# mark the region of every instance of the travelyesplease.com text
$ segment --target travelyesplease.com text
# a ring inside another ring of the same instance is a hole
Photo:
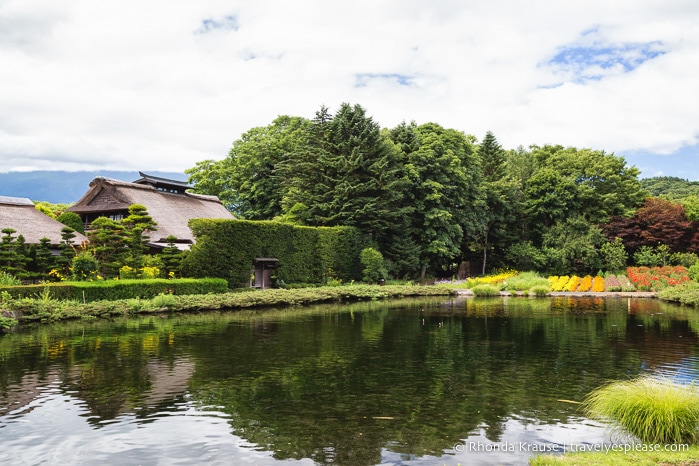
[[[457,453],[480,452],[516,452],[549,453],[590,452],[602,452],[606,453],[615,452],[624,452],[624,454],[632,452],[653,452],[668,451],[673,452],[688,451],[690,445],[686,444],[670,444],[666,445],[656,444],[645,444],[639,443],[617,444],[604,443],[594,444],[569,444],[547,443],[519,442],[506,442],[497,443],[477,442],[467,442],[455,445],[453,450]]]

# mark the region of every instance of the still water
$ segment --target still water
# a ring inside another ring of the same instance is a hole
[[[654,371],[687,383],[699,377],[699,311],[648,299],[594,298],[433,298],[429,300],[401,300],[249,312],[224,312],[43,325],[0,337],[0,464],[161,465],[185,464],[286,465],[420,465],[525,464],[535,453],[616,441],[605,425],[586,419],[576,402],[605,381],[629,378],[641,373]]]

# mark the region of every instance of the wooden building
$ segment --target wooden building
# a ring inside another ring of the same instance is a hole
[[[151,176],[140,172],[141,178],[133,182],[125,182],[98,176],[90,183],[89,190],[68,210],[80,215],[88,232],[90,223],[99,217],[105,217],[118,221],[128,216],[128,208],[135,203],[145,206],[149,214],[157,224],[157,231],[149,233],[150,241],[149,246],[155,249],[161,249],[167,246],[166,238],[171,235],[177,238],[176,246],[181,249],[187,249],[195,242],[194,237],[188,226],[189,219],[200,218],[235,219],[216,196],[210,196],[187,193],[191,186],[184,182]]]
[[[57,251],[62,239],[62,230],[65,225],[37,210],[31,199],[0,196],[0,229],[11,228],[17,232],[12,235],[16,238],[23,235],[26,245],[38,245],[43,237],[50,239],[51,250]],[[88,240],[85,236],[75,231],[74,245],[79,245]]]

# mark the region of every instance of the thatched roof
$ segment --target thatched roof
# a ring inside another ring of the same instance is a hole
[[[41,238],[49,238],[51,245],[58,246],[61,242],[61,230],[65,225],[37,210],[31,200],[24,198],[20,198],[0,196],[0,229],[10,228],[16,230],[13,237],[23,236],[27,244],[39,244]],[[77,245],[88,239],[81,234],[76,232],[73,241]]]
[[[173,235],[180,241],[194,242],[194,238],[188,226],[188,220],[196,218],[234,219],[235,217],[227,210],[216,196],[197,195],[184,192],[175,193],[160,189],[148,184],[124,182],[103,177],[97,177],[90,183],[90,187],[86,194],[67,210],[77,213],[83,217],[101,215],[108,216],[114,213],[125,212],[132,204],[140,204],[146,207],[147,211],[157,224],[157,231],[149,234],[152,243],[163,243],[168,236]]]

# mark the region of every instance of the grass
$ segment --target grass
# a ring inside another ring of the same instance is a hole
[[[695,443],[699,438],[699,389],[693,385],[679,385],[666,380],[648,376],[642,376],[632,380],[615,382],[603,386],[590,393],[583,402],[583,408],[590,417],[611,422],[613,427],[634,436],[642,442],[656,444],[670,444]]]
[[[500,292],[500,288],[496,286],[488,284],[482,284],[471,287],[471,290],[475,296],[498,296]]]
[[[542,455],[532,458],[528,464],[534,466],[558,466],[562,465],[573,466],[627,466],[636,465],[645,466],[668,465],[691,466],[699,465],[699,446],[693,445],[686,451],[656,451],[604,452],[579,452],[562,455]]]
[[[509,278],[505,281],[504,288],[505,290],[513,292],[520,291],[530,291],[536,287],[547,287],[550,291],[549,280],[540,276],[534,272],[524,272]]]

